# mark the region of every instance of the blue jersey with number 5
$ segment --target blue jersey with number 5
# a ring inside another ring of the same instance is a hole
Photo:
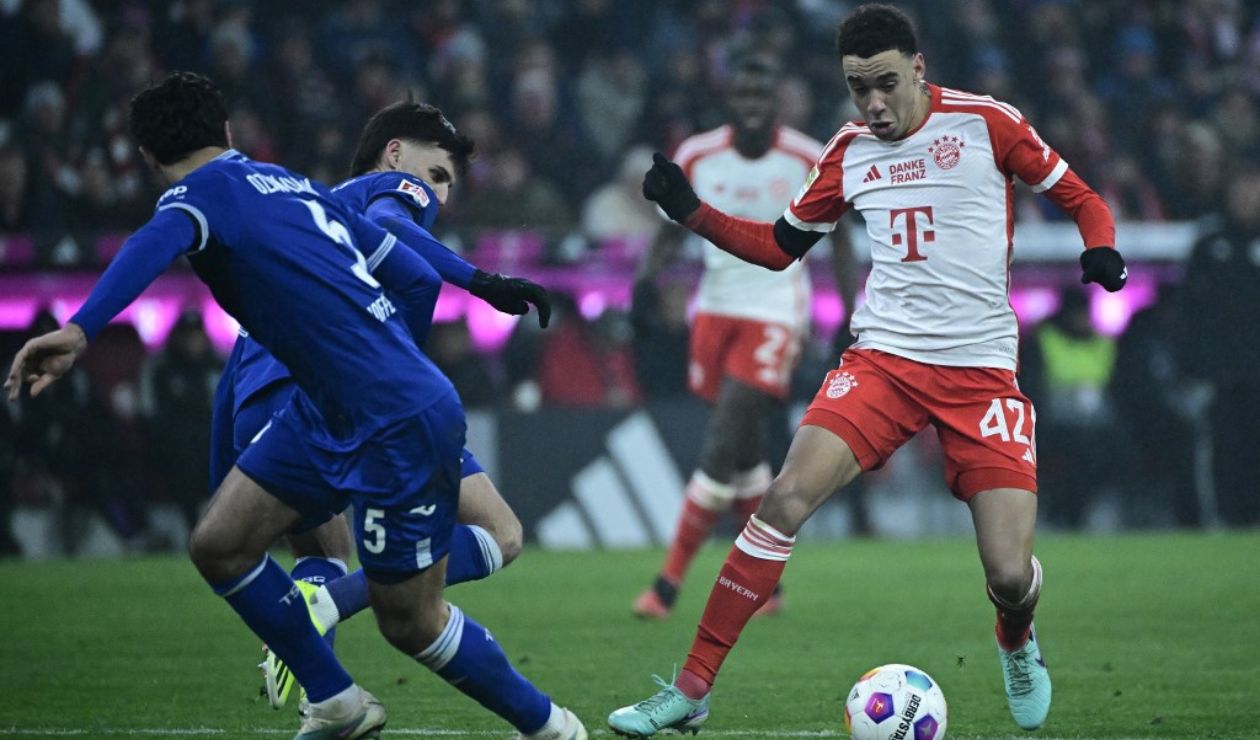
[[[414,414],[453,390],[449,382],[417,348],[402,318],[368,270],[368,263],[395,243],[391,234],[344,207],[325,187],[279,166],[255,162],[232,150],[186,176],[162,196],[157,210],[179,209],[197,224],[197,238],[189,261],[223,308],[288,369],[331,435],[330,444],[340,448],[363,438],[392,421]]]

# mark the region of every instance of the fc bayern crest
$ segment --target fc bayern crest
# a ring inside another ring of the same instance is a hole
[[[841,371],[833,376],[829,382],[826,391],[826,396],[831,399],[836,399],[842,397],[848,393],[859,384],[858,382],[849,371]]]
[[[933,144],[929,146],[929,151],[938,167],[945,170],[951,169],[959,163],[965,143],[957,137],[947,135],[934,140]]]

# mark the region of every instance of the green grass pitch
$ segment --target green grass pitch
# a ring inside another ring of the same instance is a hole
[[[1037,738],[1260,737],[1260,532],[1224,535],[1046,536],[1038,544],[1047,579],[1037,624],[1056,688],[1049,723],[1037,733],[1020,733],[1007,714],[978,561],[971,540],[865,541],[799,545],[786,571],[787,611],[779,617],[757,620],[746,630],[715,690],[712,717],[699,737],[843,737],[842,698],[858,675],[881,663],[902,662],[922,667],[941,683],[949,704],[950,738]],[[258,697],[258,643],[182,558],[0,565],[0,737],[288,737],[297,726],[295,711],[272,712]],[[712,545],[697,561],[675,617],[662,624],[631,619],[628,605],[659,564],[660,552],[549,553],[529,550],[509,569],[484,582],[452,588],[447,596],[494,633],[521,671],[582,717],[594,736],[608,737],[603,721],[610,710],[653,693],[652,673],[665,675],[683,660],[710,585],[727,547]],[[366,615],[341,626],[337,649],[356,678],[384,701],[391,716],[387,737],[508,737],[510,728],[406,658],[387,647]]]

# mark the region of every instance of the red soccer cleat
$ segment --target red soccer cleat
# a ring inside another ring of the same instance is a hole
[[[664,619],[669,617],[672,611],[672,607],[664,602],[654,589],[649,588],[639,595],[633,603],[632,608],[637,617],[648,619]]]

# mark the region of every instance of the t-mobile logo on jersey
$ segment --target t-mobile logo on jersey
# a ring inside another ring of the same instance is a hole
[[[918,252],[920,235],[923,243],[932,243],[935,238],[934,230],[926,228],[920,229],[917,218],[919,213],[927,217],[924,226],[930,226],[934,224],[933,210],[931,206],[920,206],[907,208],[891,209],[889,227],[894,230],[890,241],[894,247],[901,247],[904,242],[907,246],[907,254],[900,262],[924,261],[928,258]],[[898,221],[899,217],[904,217],[904,234],[899,230]]]

